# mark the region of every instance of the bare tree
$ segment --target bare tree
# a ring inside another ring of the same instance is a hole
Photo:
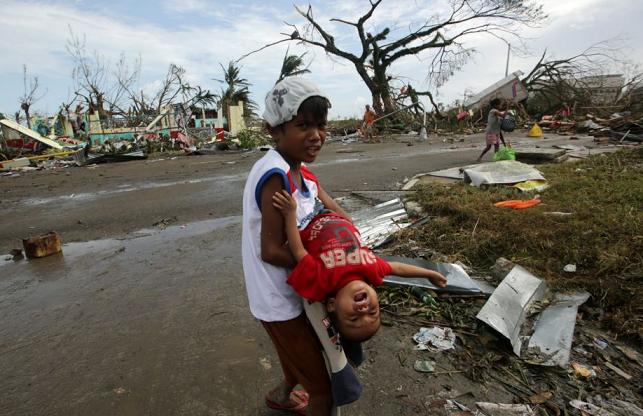
[[[168,68],[167,72],[158,89],[152,95],[146,95],[142,89],[134,87],[132,81],[128,76],[132,71],[117,71],[117,78],[122,88],[129,100],[129,111],[136,122],[144,121],[150,117],[160,114],[163,108],[171,104],[176,104],[180,103],[188,106],[214,104],[215,100],[215,95],[208,90],[204,90],[199,86],[192,86],[185,78],[186,70],[181,66],[171,63]]]
[[[23,64],[23,78],[24,94],[19,99],[20,108],[25,114],[28,128],[31,128],[31,123],[30,110],[32,105],[43,97],[46,93],[46,91],[39,95],[38,96],[39,82],[38,77],[34,76],[30,78],[28,76],[27,66]],[[19,123],[19,110],[16,114],[16,119]]]
[[[75,86],[74,94],[85,102],[90,112],[97,112],[101,118],[111,116],[115,114],[126,114],[122,107],[125,96],[126,87],[133,85],[136,81],[140,72],[140,58],[134,61],[130,67],[122,53],[116,67],[116,73],[110,73],[110,64],[98,51],[88,52],[86,45],[86,37],[80,38],[69,27],[70,35],[67,41],[66,49],[74,62],[74,68],[72,72]]]
[[[517,37],[517,30],[526,25],[534,25],[545,17],[541,7],[530,0],[449,0],[450,11],[410,24],[408,30],[392,30],[387,27],[373,32],[369,31],[369,21],[383,0],[369,0],[369,9],[355,21],[334,18],[330,21],[354,27],[359,44],[357,53],[339,46],[334,35],[314,18],[312,5],[305,9],[294,7],[304,20],[302,24],[287,24],[293,29],[292,34],[281,33],[286,37],[267,46],[289,41],[297,41],[310,46],[324,49],[327,54],[350,62],[371,93],[374,107],[378,113],[394,111],[396,106],[390,88],[392,66],[401,59],[412,56],[428,60],[427,77],[431,84],[439,87],[449,76],[463,65],[471,53],[471,49],[465,48],[462,42],[468,37],[475,34],[491,34],[501,37]]]

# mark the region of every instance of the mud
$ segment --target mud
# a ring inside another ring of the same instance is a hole
[[[263,405],[263,393],[281,377],[277,358],[262,328],[249,314],[243,282],[240,257],[241,194],[247,170],[262,153],[185,157],[27,173],[15,178],[2,177],[0,253],[20,246],[21,237],[51,230],[59,231],[64,241],[63,254],[36,260],[0,261],[0,415],[274,415]],[[480,139],[473,138],[451,150],[452,144],[419,144],[343,145],[335,143],[327,145],[314,169],[324,187],[335,197],[350,197],[354,192],[379,201],[394,196],[401,181],[418,173],[460,165],[475,160],[481,148]],[[342,415],[379,415],[426,414],[426,397],[453,389],[490,401],[510,400],[508,393],[474,384],[459,373],[431,376],[412,371],[414,359],[411,337],[416,328],[395,325],[384,328],[367,346],[369,359],[359,372],[366,388],[362,399],[344,410]],[[173,216],[172,224],[163,229],[152,225]],[[448,360],[437,357],[445,372],[452,368]],[[337,151],[349,148],[358,150],[349,157]],[[357,209],[364,201],[344,200]]]

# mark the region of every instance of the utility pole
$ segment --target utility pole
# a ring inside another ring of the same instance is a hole
[[[506,64],[505,77],[509,76],[508,75],[509,64],[510,54],[510,50],[511,46],[510,43],[507,43],[508,47],[507,52],[507,57]]]

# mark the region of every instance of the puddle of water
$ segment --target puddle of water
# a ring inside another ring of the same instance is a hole
[[[231,216],[177,225],[168,226],[166,229],[152,228],[138,230],[122,238],[102,239],[83,242],[74,242],[63,244],[62,253],[39,259],[12,261],[0,261],[0,268],[7,272],[2,275],[6,275],[12,272],[27,269],[39,275],[54,271],[83,257],[90,256],[105,258],[105,254],[118,254],[120,250],[127,250],[132,249],[143,250],[147,247],[152,247],[175,240],[194,237],[212,232],[241,222],[241,216]]]

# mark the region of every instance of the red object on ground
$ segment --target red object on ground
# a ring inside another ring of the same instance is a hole
[[[511,200],[501,201],[494,204],[495,206],[500,207],[505,207],[515,209],[524,209],[532,207],[541,203],[541,200],[536,198],[528,200]]]
[[[221,141],[225,139],[224,133],[224,129],[222,128],[216,128],[215,126],[216,137],[218,141]]]

